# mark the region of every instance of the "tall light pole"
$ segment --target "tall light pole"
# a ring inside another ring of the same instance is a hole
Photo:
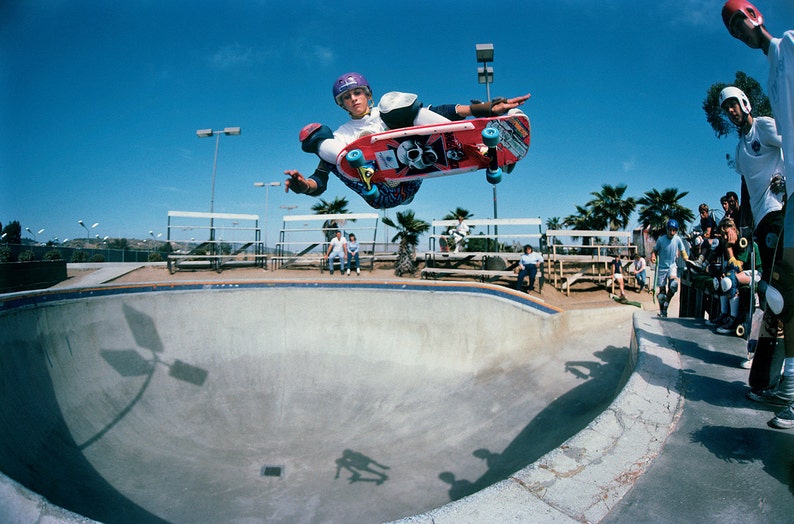
[[[222,130],[200,129],[196,131],[197,136],[200,138],[216,136],[216,140],[213,165],[210,214],[214,213],[214,202],[215,186],[217,162],[220,135],[223,134],[228,136],[241,134],[241,127],[227,127]],[[215,237],[214,226],[214,218],[211,216],[210,229],[210,241],[214,242]],[[211,248],[213,252],[215,251],[214,247],[214,243],[211,243]]]
[[[283,209],[287,210],[287,214],[289,215],[292,210],[297,208],[299,206],[295,205],[281,205],[280,208]]]
[[[85,248],[87,249],[90,245],[90,232],[88,226],[87,227],[83,221],[84,220],[78,220],[78,224],[86,230],[86,244]],[[95,222],[97,223],[92,224],[91,229],[95,229],[99,224],[99,222]]]
[[[29,227],[25,227],[26,231],[32,235],[33,235],[34,239],[34,245],[38,245],[37,239],[37,235],[43,234],[42,233],[46,230],[43,228],[38,230],[38,232],[34,233]]]
[[[268,215],[269,187],[277,187],[281,185],[281,182],[275,181],[277,182],[255,182],[254,185],[256,187],[265,187],[266,192],[265,205],[264,227],[265,231],[264,236],[264,247],[266,252],[267,248],[268,224]]]
[[[491,102],[490,89],[490,85],[493,81],[493,68],[488,66],[489,62],[493,63],[494,57],[494,47],[492,43],[486,44],[476,44],[475,46],[477,63],[483,65],[478,67],[478,83],[486,85],[486,91],[487,101]],[[496,184],[493,184],[493,197],[494,219],[498,219],[497,200],[497,193]],[[494,225],[495,245],[498,252],[498,226]]]

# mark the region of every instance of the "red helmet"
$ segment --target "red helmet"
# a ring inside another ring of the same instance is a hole
[[[745,0],[728,0],[723,7],[722,12],[722,16],[725,26],[734,37],[739,37],[731,31],[731,23],[735,16],[740,13],[752,23],[756,27],[763,24],[763,16],[753,4]]]

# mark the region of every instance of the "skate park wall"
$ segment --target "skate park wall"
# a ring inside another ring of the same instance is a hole
[[[502,449],[503,461],[511,448],[529,449],[519,438],[526,423],[510,421],[512,411],[540,413],[548,403],[578,387],[582,378],[564,371],[566,364],[621,344],[603,338],[609,330],[596,331],[593,313],[562,312],[521,294],[487,285],[372,284],[346,285],[284,282],[111,286],[69,291],[13,294],[2,298],[0,314],[0,468],[6,476],[0,481],[0,499],[10,521],[35,521],[44,516],[55,522],[86,522],[86,517],[107,522],[208,522],[253,519],[288,521],[359,520],[365,516],[387,521],[431,509],[453,500],[439,464],[456,465],[455,449]],[[592,419],[617,393],[626,377],[627,347],[604,397],[584,415]],[[599,316],[598,325],[624,326],[622,334],[609,334],[628,347],[630,318],[626,308]],[[499,480],[494,468],[474,464],[455,472],[479,488],[485,480]],[[370,462],[354,471],[344,460],[350,447]],[[551,448],[588,423],[581,417]],[[265,477],[266,467],[281,473],[277,482]],[[354,488],[353,500],[367,499],[360,510],[347,497]],[[533,450],[526,456],[538,456],[547,450]],[[510,462],[501,469],[527,464]]]

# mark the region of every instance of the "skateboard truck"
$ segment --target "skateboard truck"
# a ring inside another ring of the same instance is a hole
[[[359,149],[354,149],[347,153],[346,158],[349,164],[356,169],[363,183],[365,184],[366,188],[362,195],[363,196],[368,199],[373,199],[377,197],[379,193],[378,188],[372,185],[371,180],[375,173],[374,169],[364,158],[363,152]]]

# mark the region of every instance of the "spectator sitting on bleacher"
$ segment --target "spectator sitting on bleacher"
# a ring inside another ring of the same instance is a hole
[[[337,230],[335,238],[330,241],[326,256],[328,260],[329,273],[333,276],[334,270],[334,261],[339,258],[340,268],[340,273],[344,273],[345,264],[347,252],[347,243],[340,230]]]
[[[465,222],[464,217],[458,217],[458,224],[451,233],[455,244],[454,252],[458,253],[462,250],[465,241],[470,232],[469,227]]]
[[[529,276],[529,286],[527,292],[532,292],[534,289],[534,284],[537,273],[543,262],[543,256],[539,253],[535,253],[531,245],[524,245],[524,252],[521,256],[518,263],[519,272],[516,285],[516,289],[520,291],[522,290],[523,282],[525,277]]]
[[[641,293],[646,285],[646,273],[647,265],[645,259],[638,253],[634,255],[634,261],[630,269],[630,271],[634,274],[637,285],[637,293]]]

